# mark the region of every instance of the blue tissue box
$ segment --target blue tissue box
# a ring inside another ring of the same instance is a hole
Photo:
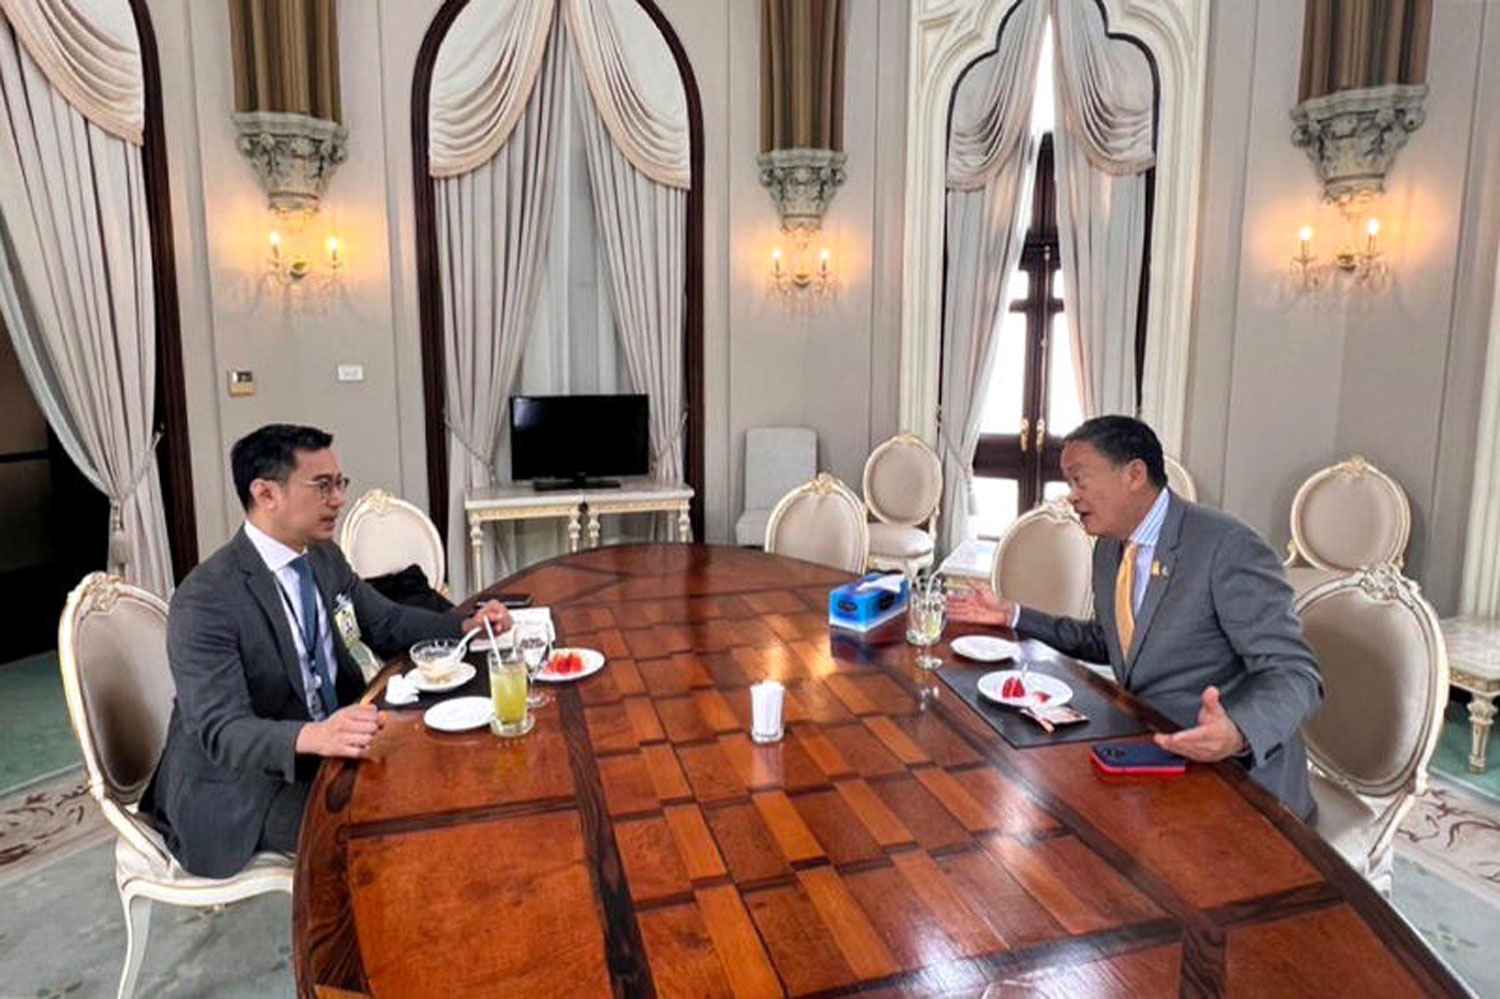
[[[831,626],[861,632],[867,631],[896,617],[905,610],[909,595],[909,580],[901,577],[899,592],[873,586],[861,589],[864,584],[882,578],[888,574],[876,572],[865,576],[861,580],[838,587],[829,593],[829,621]]]

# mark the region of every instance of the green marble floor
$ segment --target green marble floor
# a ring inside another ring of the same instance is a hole
[[[0,795],[72,767],[82,764],[67,715],[56,653],[46,652],[0,665]]]

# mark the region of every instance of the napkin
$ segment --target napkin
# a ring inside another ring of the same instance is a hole
[[[857,591],[862,591],[870,589],[879,589],[893,593],[900,593],[902,584],[905,579],[905,574],[897,572],[865,580],[858,585]]]
[[[540,622],[546,625],[549,639],[555,641],[556,634],[549,607],[538,607],[510,609],[513,630],[497,634],[496,639],[503,648],[509,648],[514,638],[513,625],[530,622]],[[470,648],[475,651],[489,651],[490,643],[486,638],[479,638],[470,643]]]
[[[752,701],[752,735],[760,741],[773,741],[781,738],[783,731],[782,715],[784,695],[784,686],[779,682],[772,679],[753,685],[750,689]]]
[[[388,680],[385,692],[385,699],[388,704],[397,706],[410,704],[417,701],[419,694],[415,681],[402,674],[395,674]]]

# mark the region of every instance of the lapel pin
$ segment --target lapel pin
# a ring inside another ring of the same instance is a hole
[[[1159,562],[1153,561],[1151,568],[1151,577],[1167,577],[1169,574],[1169,570]]]

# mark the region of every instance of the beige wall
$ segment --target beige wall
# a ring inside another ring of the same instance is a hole
[[[1337,212],[1318,204],[1318,184],[1306,154],[1290,145],[1288,111],[1295,102],[1303,12],[1298,0],[1247,0],[1213,5],[1208,120],[1190,411],[1183,454],[1205,497],[1244,518],[1279,546],[1286,544],[1289,503],[1300,481],[1319,467],[1358,452],[1393,474],[1409,492],[1415,517],[1407,567],[1443,613],[1453,611],[1460,574],[1486,327],[1500,227],[1500,8],[1465,0],[1435,4],[1426,121],[1399,155],[1377,212],[1395,276],[1390,290],[1339,306],[1297,297],[1285,277],[1301,223],[1318,229],[1316,250],[1326,253],[1343,224]]]
[[[331,220],[348,246],[343,296],[318,310],[285,303],[258,280],[270,221],[258,183],[234,143],[227,13],[222,4],[150,0],[161,56],[167,122],[200,544],[207,554],[239,523],[223,457],[235,437],[265,421],[297,419],[334,431],[343,466],[361,489],[379,485],[425,503],[425,457],[412,205],[410,94],[416,51],[440,0],[382,0],[339,4],[343,106],[350,133],[349,158],[333,176],[325,207],[309,231],[316,248]],[[809,315],[794,315],[764,293],[765,267],[777,236],[777,217],[758,181],[758,4],[744,0],[666,0],[660,5],[689,52],[702,97],[705,129],[706,527],[710,540],[728,540],[740,506],[743,436],[747,426],[793,422],[818,429],[821,465],[856,483],[866,454],[895,428],[906,31],[905,2],[850,3],[845,134],[850,178],[835,200],[826,227],[842,281],[838,296]],[[225,375],[230,368],[253,368],[259,389],[252,398],[228,398]],[[340,385],[334,375],[338,363],[364,364],[365,382]]]
[[[1416,513],[1409,566],[1445,612],[1455,600],[1468,501],[1483,354],[1500,223],[1500,8],[1465,0],[1435,5],[1428,120],[1400,155],[1380,212],[1396,280],[1391,291],[1345,310],[1297,298],[1284,276],[1299,224],[1313,223],[1325,253],[1340,220],[1319,203],[1312,167],[1288,139],[1300,48],[1302,5],[1298,0],[1243,0],[1214,5],[1190,410],[1183,454],[1205,494],[1283,545],[1291,494],[1309,471],[1360,451],[1403,481]],[[235,436],[268,419],[307,420],[334,430],[345,466],[361,488],[380,485],[425,502],[425,462],[411,196],[410,83],[417,47],[440,0],[385,0],[340,4],[344,104],[350,130],[350,158],[334,176],[321,226],[334,219],[349,248],[344,295],[320,312],[290,309],[256,287],[268,218],[257,182],[233,143],[226,13],[220,4],[151,0],[163,67],[200,542],[206,553],[238,522],[223,457]],[[761,423],[796,423],[818,430],[821,465],[855,485],[872,444],[896,431],[907,3],[851,0],[845,111],[849,180],[835,199],[824,230],[842,281],[839,295],[808,315],[791,312],[765,293],[766,258],[778,238],[776,215],[758,181],[758,5],[748,0],[661,0],[696,69],[705,123],[706,510],[709,539],[727,541],[740,508],[743,431]],[[229,400],[223,381],[231,366],[256,370],[259,395]],[[337,363],[364,364],[364,383],[337,384]]]

